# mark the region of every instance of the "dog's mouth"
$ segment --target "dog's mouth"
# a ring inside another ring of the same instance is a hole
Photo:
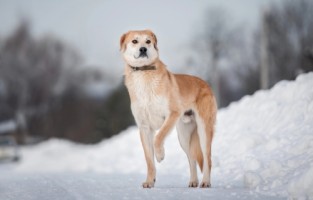
[[[140,52],[140,53],[136,58],[135,54],[134,57],[135,59],[144,58],[148,58],[148,56],[146,52]]]

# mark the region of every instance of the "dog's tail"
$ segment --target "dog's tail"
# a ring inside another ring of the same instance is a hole
[[[192,157],[192,158],[196,160],[202,172],[203,168],[203,156],[200,144],[199,137],[197,131],[197,127],[193,132],[191,136],[190,145],[190,153]]]

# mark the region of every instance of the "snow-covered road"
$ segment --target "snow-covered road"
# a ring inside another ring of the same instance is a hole
[[[217,200],[240,199],[283,199],[276,197],[263,195],[255,193],[243,188],[231,188],[227,189],[223,188],[215,187],[207,189],[191,188],[186,187],[188,179],[175,175],[160,175],[155,188],[149,189],[143,189],[138,183],[145,179],[143,174],[119,174],[119,175],[92,173],[46,173],[16,174],[9,173],[0,175],[0,200],[14,200],[18,199],[25,200],[129,200],[144,200],[149,199],[153,200],[172,199],[183,200],[212,199]]]
[[[213,188],[205,190],[188,188],[189,172],[188,161],[179,144],[175,130],[165,142],[165,160],[157,166],[157,177],[156,188],[150,189],[141,189],[141,182],[145,180],[146,166],[137,128],[131,127],[115,137],[95,145],[83,145],[60,139],[51,139],[34,146],[22,147],[22,162],[8,167],[0,166],[0,200],[41,199],[163,199],[202,199],[206,198],[217,199],[277,199],[281,198],[300,199],[313,199],[313,72],[299,76],[295,81],[282,81],[267,91],[260,91],[251,96],[247,96],[218,112],[216,131],[212,149],[213,155],[212,182]]]

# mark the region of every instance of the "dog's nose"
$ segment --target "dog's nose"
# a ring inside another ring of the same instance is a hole
[[[147,52],[147,48],[146,47],[142,47],[139,49],[140,53],[146,53]]]

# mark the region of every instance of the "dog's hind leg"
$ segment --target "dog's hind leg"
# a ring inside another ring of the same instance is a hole
[[[198,132],[199,136],[201,150],[203,155],[203,177],[200,187],[211,187],[210,179],[211,167],[211,147],[212,137],[209,136],[211,131],[209,129],[202,119],[197,119]]]
[[[154,159],[154,153],[153,142],[154,132],[150,130],[148,131],[146,131],[140,130],[140,136],[142,144],[144,151],[147,167],[147,176],[146,180],[143,184],[142,186],[145,188],[149,188],[154,187],[155,179],[156,175],[156,171]]]
[[[203,156],[203,178],[200,187],[204,188],[211,187],[210,177],[211,173],[211,165],[212,167],[211,158],[211,148],[214,131],[214,127],[216,116],[217,109],[215,100],[209,96],[204,96],[197,104],[198,106],[196,114],[196,119],[197,127],[200,143],[201,148]]]
[[[186,154],[187,155],[190,167],[190,176],[189,187],[197,187],[198,185],[197,169],[196,164],[196,157],[192,154],[191,143],[193,136],[194,138],[193,134],[197,134],[196,131],[196,125],[194,119],[193,119],[189,116],[182,116],[180,120],[178,122],[176,127],[177,129],[178,137],[180,144],[182,148]]]

